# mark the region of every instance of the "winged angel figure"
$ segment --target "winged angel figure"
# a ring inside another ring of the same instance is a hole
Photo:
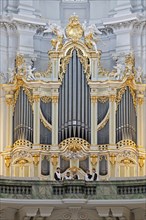
[[[90,24],[92,25],[87,26],[87,22],[85,20],[84,23],[83,22],[82,26],[84,30],[84,35],[85,43],[90,49],[94,48],[97,53],[97,47],[96,43],[99,41],[99,37],[97,37],[103,33],[99,31],[95,24]]]
[[[60,26],[54,23],[49,22],[49,24],[48,22],[45,28],[44,33],[44,34],[47,33],[52,33],[58,37],[56,39],[52,39],[51,42],[51,43],[53,47],[53,49],[54,47],[56,51],[62,48],[63,44],[63,39],[65,38],[66,40],[66,37],[64,29]]]

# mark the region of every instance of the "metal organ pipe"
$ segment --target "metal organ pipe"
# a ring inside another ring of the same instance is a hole
[[[59,113],[59,131],[62,130],[62,133],[59,132],[59,141],[61,141],[65,138],[73,137],[73,136],[82,138],[87,140],[88,141],[89,140],[88,136],[88,132],[90,135],[90,123],[91,123],[89,119],[87,118],[90,118],[89,105],[90,107],[89,91],[87,83],[85,79],[85,74],[84,74],[82,65],[79,60],[76,50],[74,50],[72,54],[72,57],[69,63],[60,89],[59,99],[59,112],[60,110],[61,108],[61,114]],[[63,134],[65,131],[65,137]],[[86,128],[85,126],[86,123]]]

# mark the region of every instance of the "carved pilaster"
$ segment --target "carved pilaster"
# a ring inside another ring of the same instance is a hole
[[[34,94],[33,97],[33,102],[34,100],[33,105],[33,114],[34,112],[33,117],[34,115],[33,123],[33,127],[34,128],[33,132],[34,130],[33,135],[33,143],[36,144],[40,144],[40,98],[39,94]]]
[[[91,97],[91,143],[92,145],[97,144],[97,96],[93,95]]]
[[[116,142],[116,97],[115,95],[111,95],[109,98],[109,113],[110,111],[109,120],[109,144],[115,144]]]
[[[138,93],[137,96],[137,145],[140,146],[144,146],[144,95],[142,93]]]
[[[52,96],[52,145],[57,145],[58,143],[58,96]]]

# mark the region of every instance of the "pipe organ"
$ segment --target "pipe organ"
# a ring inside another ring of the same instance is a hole
[[[25,95],[25,90],[22,88],[21,87],[19,93],[18,97],[14,111],[13,120],[13,142],[16,143],[14,142],[21,139],[26,140],[27,140],[31,142],[33,141],[33,118],[32,107],[30,103],[26,94]]]
[[[91,138],[90,139],[91,131],[91,121],[90,117],[91,113],[90,100],[90,92],[89,87],[86,81],[86,76],[85,76],[83,67],[78,57],[76,49],[72,52],[72,56],[68,65],[66,71],[62,84],[60,88],[59,97],[59,116],[58,121],[59,125],[59,142],[67,138],[73,137],[77,137],[82,138],[90,142]]]
[[[113,177],[144,176],[146,172],[145,168],[146,156],[145,152],[146,146],[144,142],[144,121],[145,98],[146,84],[136,81],[136,75],[135,62],[132,54],[125,55],[125,64],[123,72],[114,70],[111,72],[105,71],[101,64],[101,51],[96,50],[92,34],[88,37],[84,35],[84,32],[77,16],[73,15],[70,19],[66,29],[67,40],[57,36],[52,42],[53,49],[49,51],[49,62],[48,69],[44,72],[27,72],[25,58],[21,55],[17,55],[13,81],[9,83],[0,85],[0,90],[3,91],[5,102],[5,108],[0,112],[5,111],[6,117],[6,125],[7,131],[0,131],[6,138],[6,146],[1,146],[1,152],[0,157],[4,172],[2,175],[19,176],[19,172],[23,177],[27,176],[31,177],[36,176],[42,179],[52,179],[57,166],[61,166],[62,176],[68,171],[77,171],[82,180],[87,169],[95,168],[100,180],[107,180]],[[25,167],[25,172],[22,171],[21,167]],[[28,77],[29,74],[33,74],[33,77]],[[117,78],[119,72],[121,77]]]

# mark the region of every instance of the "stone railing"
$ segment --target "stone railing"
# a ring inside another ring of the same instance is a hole
[[[133,178],[125,180],[118,179],[109,181],[86,182],[83,180],[73,181],[44,181],[37,179],[39,178],[33,179],[22,179],[24,178],[16,179],[17,178],[12,179],[1,177],[0,180],[0,197],[3,198],[27,199],[55,199],[74,198],[103,200],[114,199],[130,199],[145,198],[146,194],[146,179],[144,178],[137,179]]]

